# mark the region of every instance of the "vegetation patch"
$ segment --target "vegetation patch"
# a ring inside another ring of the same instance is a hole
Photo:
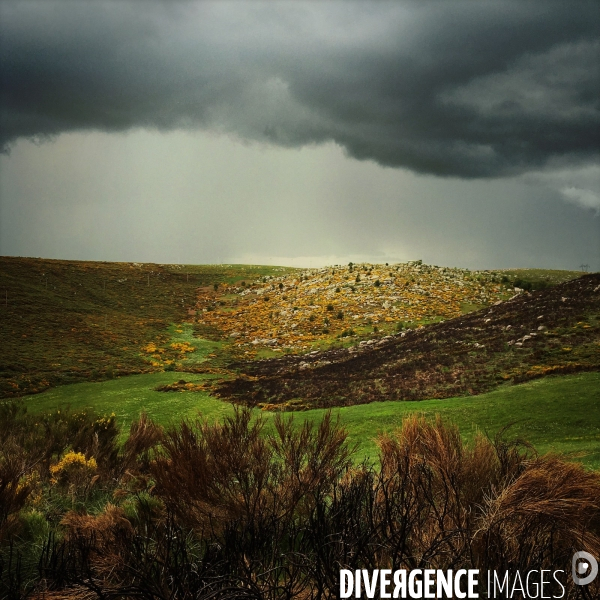
[[[277,414],[267,431],[264,419],[253,417],[249,409],[238,409],[218,423],[186,421],[165,429],[143,415],[131,425],[124,444],[118,445],[114,420],[73,413],[56,415],[37,428],[41,416],[28,414],[18,402],[4,402],[2,409],[0,450],[0,590],[2,597],[104,598],[108,597],[237,598],[275,598],[285,588],[287,599],[313,599],[336,596],[340,569],[414,569],[416,556],[426,556],[429,564],[441,569],[518,570],[569,570],[574,550],[583,548],[596,556],[600,551],[600,475],[552,455],[540,456],[527,444],[500,433],[490,438],[478,435],[466,445],[455,427],[439,418],[407,417],[399,427],[377,438],[377,461],[357,464],[347,432],[329,412],[313,424]],[[569,578],[554,587],[547,583],[548,595],[576,597],[576,588]],[[600,593],[598,580],[587,588],[591,599]]]
[[[153,389],[157,391],[162,392],[197,392],[204,391],[211,388],[209,384],[203,383],[199,383],[189,382],[183,379],[181,379],[176,382],[169,384],[160,385]]]
[[[483,272],[424,265],[421,260],[403,264],[353,264],[316,269],[307,269],[263,277],[251,285],[224,285],[214,289],[206,288],[200,292],[196,306],[198,324],[222,331],[248,358],[265,356],[256,352],[261,349],[298,353],[333,344],[341,337],[363,337],[372,332],[391,333],[401,324],[413,323],[419,326],[453,317],[510,296],[514,287],[510,280],[496,272]]]
[[[80,383],[54,388],[43,393],[23,398],[26,406],[30,414],[41,414],[63,410],[94,412],[100,414],[108,414],[115,413],[115,419],[121,431],[127,432],[131,423],[139,418],[140,414],[144,412],[157,422],[165,426],[171,425],[185,419],[196,419],[199,413],[212,420],[218,420],[233,410],[230,404],[209,396],[209,389],[204,389],[203,384],[212,384],[215,379],[222,378],[222,374],[193,374],[167,371],[128,376],[105,381]],[[168,394],[156,390],[157,387],[172,385],[181,379],[194,384],[194,389],[186,393]]]

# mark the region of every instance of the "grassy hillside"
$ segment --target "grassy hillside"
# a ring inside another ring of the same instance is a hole
[[[38,392],[53,386],[89,380],[109,379],[115,376],[162,370],[187,358],[178,348],[169,348],[170,344],[180,342],[176,328],[168,328],[174,323],[179,324],[191,319],[199,288],[243,280],[252,281],[260,277],[292,271],[284,268],[235,265],[169,265],[67,261],[9,257],[0,257],[0,369],[0,398]],[[143,350],[151,343],[166,346],[170,349],[158,366],[152,364],[151,353]],[[202,328],[204,336],[212,333]]]
[[[507,436],[528,439],[541,454],[550,451],[570,454],[591,467],[600,468],[600,373],[583,373],[576,375],[547,378],[515,386],[503,386],[492,392],[478,396],[416,402],[383,402],[334,409],[350,432],[351,440],[361,443],[359,457],[375,456],[374,440],[378,433],[398,427],[403,417],[415,412],[431,417],[437,414],[457,424],[465,439],[471,440],[477,430],[491,435],[512,424]],[[231,412],[231,405],[210,396],[207,391],[159,392],[155,388],[181,379],[198,384],[206,381],[209,375],[191,375],[184,373],[154,373],[121,378],[110,381],[64,386],[24,399],[29,411],[35,413],[63,410],[69,405],[73,411],[92,409],[101,414],[114,414],[124,436],[130,424],[144,410],[153,419],[164,425],[175,424],[181,419],[195,418],[200,413],[211,421]],[[295,414],[295,418],[300,422],[305,419],[319,420],[325,411],[317,409]],[[273,413],[257,411],[270,419]]]
[[[506,269],[498,271],[501,276],[501,280],[505,282],[510,282],[511,285],[527,290],[538,290],[553,286],[579,277],[585,273],[581,271],[551,270],[544,269]]]
[[[0,596],[20,597],[29,585],[81,597],[82,585],[118,596],[131,575],[131,590],[168,589],[175,580],[205,595],[220,568],[228,582],[233,556],[250,589],[265,572],[279,594],[284,571],[297,578],[300,546],[308,575],[324,556],[334,577],[361,545],[371,553],[361,564],[380,564],[379,552],[399,539],[432,542],[440,556],[456,550],[455,542],[470,540],[460,553],[478,556],[482,526],[501,515],[511,545],[516,522],[532,535],[522,545],[539,550],[539,540],[549,540],[544,555],[557,556],[556,539],[564,543],[565,566],[581,540],[569,541],[573,523],[587,523],[590,510],[597,510],[600,461],[600,275],[509,272],[479,273],[421,265],[363,265],[325,270],[296,270],[272,267],[151,265],[0,259],[0,289],[5,293],[0,322],[0,398],[0,452],[0,584]],[[359,450],[349,458],[342,436],[325,416],[329,406]],[[438,511],[460,501],[457,523],[448,530]],[[478,432],[493,438],[501,431],[506,444],[472,443]],[[377,436],[396,430],[384,443],[384,459],[378,464]],[[433,554],[422,546],[407,550],[407,560]],[[186,424],[200,415],[214,424],[196,429]],[[278,423],[281,410],[291,411],[292,425]],[[512,495],[519,502],[506,512],[502,503]],[[234,412],[231,400],[254,407]],[[411,514],[412,530],[407,535],[403,515]],[[524,439],[545,456],[533,458],[529,448]],[[388,530],[396,521],[403,530]],[[510,545],[496,536],[494,544]]]

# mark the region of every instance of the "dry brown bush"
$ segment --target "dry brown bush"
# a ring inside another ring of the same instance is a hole
[[[169,431],[162,442],[163,455],[158,457],[150,468],[156,482],[156,494],[189,526],[199,531],[205,531],[209,528],[219,530],[229,521],[240,520],[247,523],[257,519],[280,519],[291,515],[301,503],[317,493],[323,494],[330,490],[344,470],[350,465],[351,451],[346,443],[347,433],[332,421],[330,413],[325,416],[317,428],[308,422],[296,429],[292,418],[284,419],[279,415],[275,418],[275,432],[267,436],[262,434],[265,422],[260,418],[253,420],[251,411],[246,408],[236,408],[233,416],[225,418],[223,424],[210,424],[206,422],[182,423],[180,427]]]
[[[473,546],[488,564],[493,564],[495,569],[527,569],[535,565],[539,568],[547,568],[557,562],[568,562],[575,551],[585,550],[596,556],[600,556],[600,473],[584,470],[580,465],[566,462],[557,456],[547,455],[527,462],[526,467],[520,475],[500,489],[495,490],[486,500],[477,523],[478,528],[473,535]]]
[[[131,423],[129,435],[123,446],[121,457],[121,473],[131,470],[147,472],[151,456],[151,451],[157,447],[163,439],[164,435],[163,428],[150,420],[145,412],[142,412],[138,420]]]

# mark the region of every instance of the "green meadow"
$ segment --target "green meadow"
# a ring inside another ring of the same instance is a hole
[[[349,432],[350,440],[359,445],[357,459],[377,457],[375,439],[381,432],[393,431],[408,414],[418,413],[431,417],[439,414],[443,419],[456,424],[467,441],[472,440],[477,431],[492,437],[501,429],[510,426],[504,435],[529,441],[540,453],[554,452],[563,454],[592,468],[600,468],[600,373],[595,372],[559,377],[550,377],[518,385],[506,385],[483,395],[416,402],[382,402],[334,409]],[[154,420],[166,426],[201,415],[210,420],[218,420],[233,409],[230,404],[210,396],[207,392],[158,392],[154,388],[183,379],[196,383],[205,381],[212,376],[172,372],[160,372],[119,378],[101,382],[66,385],[24,398],[29,411],[33,413],[61,410],[68,406],[75,411],[90,409],[99,414],[116,414],[124,438],[130,424],[143,410]],[[318,421],[325,411],[317,409],[294,414],[295,421],[301,422],[305,419]],[[268,425],[274,413],[262,412]]]

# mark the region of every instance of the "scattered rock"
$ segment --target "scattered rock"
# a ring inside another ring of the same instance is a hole
[[[472,279],[473,273],[462,269],[441,269],[414,263],[390,265],[363,264],[354,268],[343,267],[316,269],[306,269],[291,276],[264,277],[249,287],[236,284],[219,284],[218,296],[222,295],[215,306],[215,292],[211,287],[198,289],[198,301],[194,309],[201,315],[203,324],[214,327],[230,337],[236,346],[250,344],[255,347],[262,346],[261,341],[277,335],[281,345],[292,350],[307,351],[314,342],[327,341],[347,328],[343,321],[368,324],[414,322],[429,314],[435,314],[446,319],[461,315],[461,303],[498,305],[506,288],[498,285],[492,273],[477,273],[477,282]],[[330,317],[343,313],[344,317],[334,321]],[[373,287],[373,281],[381,281],[381,286]],[[269,297],[269,303],[258,301]],[[361,277],[356,281],[357,272]],[[232,336],[236,331],[240,336]]]

